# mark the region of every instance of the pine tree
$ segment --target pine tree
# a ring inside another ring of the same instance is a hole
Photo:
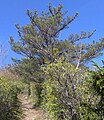
[[[84,44],[82,40],[88,38],[89,38],[94,34],[95,30],[91,32],[81,32],[81,34],[80,35],[76,34],[69,35],[69,38],[65,40],[60,40],[59,38],[60,32],[69,27],[70,23],[78,16],[78,12],[77,12],[72,16],[65,17],[67,12],[62,12],[62,5],[59,5],[58,8],[54,7],[53,9],[50,3],[49,5],[49,11],[47,12],[42,12],[40,17],[35,9],[33,13],[28,10],[27,9],[27,14],[30,20],[30,23],[25,26],[20,27],[17,23],[16,27],[20,38],[16,43],[13,38],[14,37],[10,37],[10,43],[13,51],[24,56],[25,57],[31,59],[38,59],[42,62],[40,63],[43,64],[45,63],[45,60],[53,61],[55,60],[54,55],[55,50],[59,50],[58,51],[57,55],[59,56],[62,55],[69,58],[69,62],[74,63],[75,63],[77,67],[81,64],[85,63],[93,58],[94,58],[100,55],[104,47],[104,39],[102,39],[98,42],[93,41],[92,44]]]
[[[41,68],[42,65],[47,66],[47,63],[57,63],[58,58],[62,57],[66,60],[67,58],[67,64],[69,63],[73,65],[74,65],[75,70],[79,70],[77,69],[82,66],[85,67],[85,64],[94,58],[102,54],[102,50],[104,49],[104,39],[100,39],[100,41],[99,42],[93,41],[91,44],[83,42],[83,40],[88,39],[94,34],[96,30],[94,30],[91,32],[82,32],[79,34],[73,34],[68,36],[70,37],[63,40],[59,40],[60,32],[69,27],[70,23],[72,23],[78,15],[78,11],[72,16],[67,16],[66,18],[67,11],[65,12],[62,11],[62,5],[59,5],[56,9],[56,7],[51,8],[53,7],[49,3],[48,12],[42,12],[41,15],[38,15],[37,11],[31,12],[27,9],[27,14],[30,20],[30,23],[25,26],[20,27],[17,23],[16,27],[18,32],[19,38],[18,42],[14,40],[13,37],[10,37],[10,42],[12,50],[18,54],[21,54],[24,58],[20,60],[14,60],[15,64],[14,65],[14,69],[18,71],[23,77],[24,75],[25,80],[33,81],[36,83],[42,84],[41,83],[46,80],[45,79],[44,73],[42,73]],[[59,87],[60,91],[62,90]]]

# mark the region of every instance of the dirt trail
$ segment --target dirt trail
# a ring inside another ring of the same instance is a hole
[[[25,95],[20,95],[19,98],[22,104],[23,116],[24,116],[22,120],[47,120],[45,119],[44,118],[41,110],[37,109],[34,109],[31,102],[29,101]]]

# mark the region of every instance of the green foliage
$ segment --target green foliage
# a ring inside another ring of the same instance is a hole
[[[42,81],[42,76],[40,68],[40,64],[37,58],[32,59],[28,58],[22,58],[21,62],[20,60],[13,59],[14,65],[13,65],[9,68],[13,70],[11,71],[17,71],[15,72],[21,76],[21,78],[23,78],[26,83],[28,83],[32,81],[33,82],[37,83],[41,83]]]
[[[104,77],[103,79],[104,75],[103,77],[104,69],[104,67],[97,66],[99,65],[96,63],[94,63],[93,67],[94,65],[96,69],[91,71],[91,69],[88,73],[88,77],[89,76],[87,80],[88,82],[86,85],[84,82],[85,86],[82,85],[82,83],[80,87],[84,86],[82,87],[85,89],[82,97],[83,97],[81,104],[79,108],[81,120],[89,120],[89,119],[93,120],[97,119],[95,120],[103,120],[104,118],[104,107],[103,109],[104,103],[104,92],[103,88],[104,84]]]
[[[93,82],[91,76],[88,71],[87,69],[83,68],[76,69],[76,67],[75,66],[68,63],[68,60],[66,60],[63,58],[59,58],[56,63],[47,64],[47,66],[43,67],[42,68],[43,71],[45,75],[45,79],[46,79],[43,85],[43,92],[42,90],[43,98],[43,107],[48,113],[51,119],[58,120],[64,119],[67,120],[71,119],[80,120],[103,120],[100,118],[102,117],[98,115],[97,112],[96,106],[98,106],[100,101],[100,97],[94,93],[93,88],[92,90]],[[103,112],[103,108],[102,106],[102,110]],[[101,112],[100,110],[99,112]]]
[[[103,88],[103,78],[98,80],[94,83],[95,85],[95,91],[91,88],[93,85],[91,77],[89,76],[87,68],[85,67],[85,63],[98,56],[102,54],[101,52],[104,48],[104,39],[102,39],[98,42],[94,41],[90,44],[83,42],[82,40],[87,38],[87,40],[93,35],[96,30],[89,32],[82,32],[79,34],[72,34],[68,36],[70,37],[63,40],[59,39],[60,32],[69,27],[70,23],[78,16],[78,11],[72,16],[65,17],[67,12],[62,12],[62,4],[57,7],[53,7],[49,3],[48,12],[43,12],[39,16],[36,10],[33,12],[27,11],[27,14],[30,20],[30,23],[26,25],[21,27],[17,24],[16,26],[19,36],[19,40],[15,41],[13,37],[10,37],[10,42],[12,50],[18,54],[23,55],[21,56],[25,57],[20,60],[13,59],[14,63],[12,67],[29,85],[29,95],[31,95],[31,89],[32,91],[32,95],[36,94],[40,105],[43,96],[43,106],[49,115],[52,120],[59,120],[63,119],[70,120],[68,119],[75,120],[81,120],[79,119],[86,120],[93,120],[97,119],[99,120],[99,116],[97,114],[94,109],[97,105],[102,94]],[[35,85],[32,90],[30,83],[30,81],[34,81]],[[41,66],[45,66],[41,69]],[[42,95],[40,94],[42,90]],[[96,95],[95,93],[96,90]]]
[[[43,89],[42,94],[43,99],[42,106],[45,111],[49,116],[51,120],[59,120],[63,119],[61,118],[61,114],[60,114],[62,110],[61,105],[60,103],[57,103],[58,99],[57,94],[55,94],[56,90],[51,80],[47,80],[43,85]]]
[[[19,120],[22,116],[21,117],[22,113],[20,106],[21,104],[19,101],[17,96],[24,87],[24,83],[10,80],[4,77],[0,77],[0,120]]]
[[[102,67],[101,68],[98,64],[94,63],[95,69],[96,67],[95,71],[92,71],[92,77],[93,83],[92,87],[94,92],[94,95],[95,93],[98,98],[99,96],[99,101],[97,105],[96,104],[95,112],[100,116],[102,120],[104,119],[104,66]]]
[[[81,120],[101,120],[98,116],[93,110],[89,109],[89,107],[81,107],[80,112],[81,110],[81,117],[80,115]]]
[[[52,63],[47,65],[47,66],[42,68],[44,72],[46,77],[45,79],[46,79],[43,85],[43,104],[46,111],[48,111],[49,115],[50,115],[51,119],[59,120],[64,119],[71,119],[75,116],[77,116],[78,112],[78,107],[80,104],[80,92],[83,93],[81,92],[83,91],[79,91],[78,86],[79,88],[80,83],[82,83],[84,78],[83,74],[81,74],[81,70],[77,70],[76,67],[68,63],[68,60],[63,60],[65,59],[61,58],[55,63]],[[83,90],[82,88],[81,90]]]
[[[104,67],[101,67],[96,64],[93,65],[96,67],[96,70],[92,72],[93,84],[94,89],[97,93],[97,94],[102,96],[103,98],[104,94]]]
[[[30,88],[27,88],[31,90],[29,90],[30,92],[30,93],[28,97],[30,98],[28,99],[31,99],[32,104],[33,102],[33,107],[36,108],[36,107],[40,107],[42,99],[41,95],[42,85],[41,84],[37,84],[33,82],[30,82],[29,86],[28,87]]]
[[[78,12],[76,12],[73,16],[69,16],[65,17],[67,13],[62,11],[62,5],[60,5],[56,8],[57,7],[52,7],[50,3],[48,8],[49,8],[48,12],[42,12],[40,16],[38,14],[36,10],[33,12],[27,11],[27,14],[30,20],[30,23],[25,26],[20,27],[17,23],[16,27],[19,35],[19,39],[16,43],[13,37],[10,37],[10,42],[12,50],[17,53],[23,55],[26,59],[28,58],[33,61],[36,60],[37,57],[38,61],[42,61],[39,63],[44,65],[47,60],[51,62],[52,62],[55,60],[54,55],[54,49],[57,49],[59,53],[58,52],[57,56],[62,56],[67,57],[70,63],[79,64],[78,66],[81,65],[98,56],[101,55],[101,52],[104,48],[104,39],[102,39],[98,42],[93,41],[91,44],[88,44],[81,41],[84,39],[89,38],[93,35],[96,30],[95,30],[91,32],[81,32],[81,34],[73,34],[69,35],[69,38],[65,38],[64,40],[60,40],[59,38],[60,32],[69,27],[70,23],[78,16]]]

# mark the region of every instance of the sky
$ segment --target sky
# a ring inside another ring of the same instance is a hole
[[[9,43],[8,43],[10,35],[11,36],[13,36],[15,40],[17,40],[19,39],[16,28],[15,29],[15,24],[20,24],[20,26],[22,26],[28,24],[29,22],[28,16],[26,14],[26,10],[28,9],[32,11],[35,9],[37,10],[40,15],[41,11],[47,11],[48,9],[48,5],[51,1],[53,7],[54,6],[58,7],[58,4],[62,4],[63,6],[63,11],[68,10],[68,15],[70,16],[77,12],[79,12],[79,14],[77,18],[69,25],[69,29],[60,34],[60,38],[63,39],[67,39],[70,34],[75,33],[79,33],[82,31],[91,31],[95,29],[97,30],[93,36],[86,42],[88,43],[92,41],[90,40],[99,40],[99,39],[104,37],[104,0],[1,0],[0,3],[0,44],[4,45],[3,46],[3,50],[7,51],[3,58],[1,59],[0,64],[3,65],[7,65],[8,63],[12,63],[11,57],[19,58],[19,55],[18,55],[11,50],[10,47]],[[104,56],[103,56],[98,59],[94,59],[101,65],[101,60],[104,59]]]

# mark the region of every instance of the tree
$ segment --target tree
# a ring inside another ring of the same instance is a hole
[[[77,79],[78,76],[78,80],[80,83],[80,78],[79,78],[84,72],[86,70],[85,63],[98,56],[102,54],[102,52],[101,52],[104,48],[104,39],[102,39],[98,42],[93,41],[91,44],[84,44],[83,39],[89,38],[93,35],[96,30],[95,30],[91,32],[81,32],[81,34],[75,34],[69,35],[69,38],[62,40],[59,39],[60,32],[67,28],[74,19],[78,16],[78,12],[76,12],[73,16],[69,17],[70,16],[66,17],[67,10],[66,12],[62,12],[62,5],[60,5],[56,8],[57,7],[52,7],[50,3],[48,9],[50,10],[47,12],[42,12],[40,16],[38,14],[36,10],[33,13],[28,10],[27,13],[28,17],[29,15],[30,23],[25,26],[20,27],[17,23],[16,27],[19,35],[19,39],[16,43],[12,36],[11,38],[10,36],[10,41],[11,47],[13,51],[24,56],[24,58],[20,60],[14,60],[15,62],[14,68],[22,75],[31,82],[31,80],[40,85],[40,83],[43,87],[46,81],[51,82],[47,78],[52,78],[55,80],[53,85],[59,85],[57,86],[52,86],[52,90],[56,89],[55,93],[57,90],[56,96],[60,93],[59,99],[58,99],[64,106],[68,112],[64,113],[67,117],[67,113],[70,113],[72,109],[72,117],[68,116],[73,120],[77,120],[77,116],[79,113],[77,114],[77,108],[80,104],[80,99],[76,94],[74,99],[73,94],[76,93],[72,91],[78,86],[77,82],[73,83]],[[73,106],[75,107],[71,109],[67,108],[70,106],[66,103],[68,102],[61,101],[63,97],[62,98],[63,94],[68,95],[64,92],[66,91],[69,93],[70,90],[72,95],[64,96],[65,100],[66,99],[71,97],[71,102],[70,102],[72,105],[73,98],[76,102]],[[71,75],[72,77],[70,80],[70,75],[68,71],[69,76],[67,74],[67,70],[71,68],[72,68],[72,74],[76,71],[78,71],[77,77],[73,80],[73,75]],[[47,77],[41,70],[41,66],[46,66],[46,67],[49,71],[46,70],[48,74],[53,71],[52,75]],[[57,71],[56,65],[57,65],[59,58],[62,58],[64,62],[68,67],[62,65],[57,67],[59,71]],[[61,81],[61,78],[57,79],[58,76],[59,78],[62,73],[63,77],[65,73],[65,79],[64,78],[62,79],[66,81]],[[64,82],[63,83],[63,87],[62,88],[60,82]],[[69,84],[70,82],[72,87],[71,89]],[[52,66],[53,67],[49,69],[47,68]],[[65,67],[65,70],[63,70],[63,67]],[[78,72],[81,70],[82,73]],[[68,78],[69,81],[67,81],[67,76]],[[59,74],[55,74],[55,72],[58,73]],[[54,73],[56,76],[54,78]],[[61,73],[60,70],[60,69],[62,69]],[[71,81],[72,78],[72,84]]]
[[[21,27],[17,24],[16,26],[20,38],[18,42],[15,42],[13,38],[14,37],[10,37],[10,43],[13,51],[14,51],[19,54],[23,55],[23,56],[32,60],[32,59],[36,58],[40,60],[41,58],[41,64],[45,64],[45,60],[53,61],[55,60],[54,55],[55,50],[57,49],[58,51],[57,55],[61,55],[62,54],[67,57],[68,55],[69,61],[69,62],[73,62],[79,66],[79,64],[82,64],[94,58],[99,55],[101,51],[104,47],[104,41],[102,38],[99,42],[95,42],[95,41],[91,44],[83,44],[82,40],[86,38],[89,38],[94,34],[95,30],[92,32],[81,32],[81,34],[79,35],[77,34],[73,35],[75,34],[70,35],[68,39],[60,41],[59,36],[60,32],[67,28],[72,21],[77,17],[78,13],[77,11],[73,16],[69,17],[69,16],[65,18],[67,11],[66,12],[62,12],[62,5],[59,5],[58,8],[53,7],[52,9],[51,4],[49,4],[49,11],[47,12],[42,12],[41,16],[38,15],[36,9],[33,13],[28,10],[27,11],[27,15],[28,15],[31,23],[25,26]]]

